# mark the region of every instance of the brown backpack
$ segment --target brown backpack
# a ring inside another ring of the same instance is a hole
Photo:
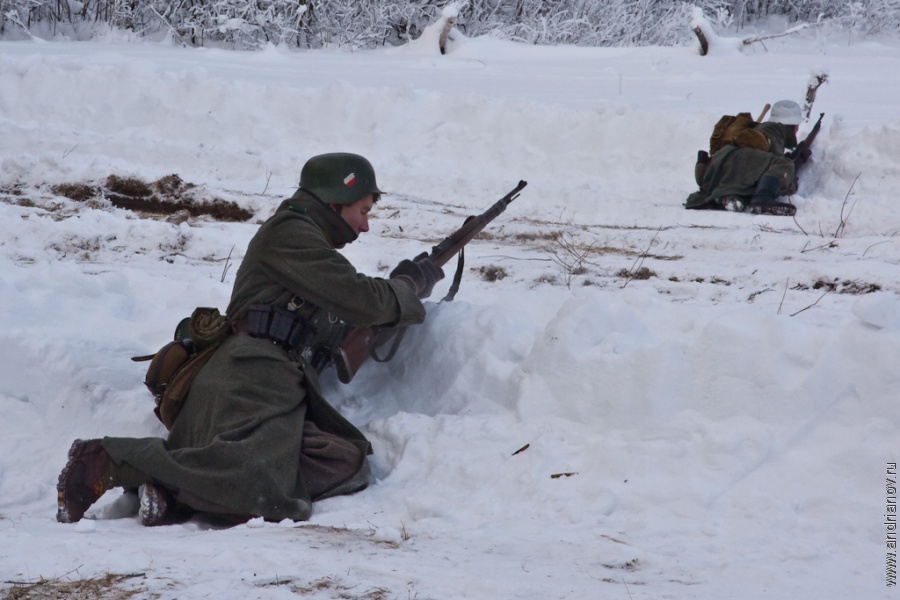
[[[196,309],[190,318],[183,319],[176,329],[174,341],[168,343],[153,355],[133,357],[133,361],[150,361],[144,382],[149,391],[153,394],[156,404],[154,412],[167,429],[171,428],[185,401],[193,380],[221,343],[231,332],[230,324],[226,318],[220,315],[217,309],[201,307]]]
[[[716,124],[709,142],[710,147],[709,154],[713,154],[726,145],[733,145],[761,150],[768,151],[770,146],[769,140],[762,132],[755,129],[756,123],[750,113],[742,112],[735,116],[727,115],[722,116]]]

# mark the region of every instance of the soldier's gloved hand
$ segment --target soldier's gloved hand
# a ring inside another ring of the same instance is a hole
[[[795,160],[801,164],[805,164],[811,156],[811,149],[805,145],[799,145],[795,151]]]
[[[406,259],[400,262],[391,272],[389,277],[404,280],[415,290],[417,298],[424,299],[430,296],[437,281],[444,278],[443,270],[432,262],[426,253],[422,253],[413,260]]]

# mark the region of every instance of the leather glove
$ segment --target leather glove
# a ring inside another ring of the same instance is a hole
[[[400,279],[408,283],[414,290],[418,299],[424,299],[430,296],[437,281],[444,278],[443,270],[432,262],[427,253],[423,253],[411,260],[407,259],[400,262],[391,272],[389,276],[392,279]]]
[[[812,149],[805,144],[800,144],[794,151],[792,158],[795,164],[800,165],[805,165],[809,158],[812,154]]]

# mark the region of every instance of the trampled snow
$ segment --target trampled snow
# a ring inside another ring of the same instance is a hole
[[[165,43],[0,42],[0,434],[0,590],[25,582],[125,574],[140,598],[179,599],[378,598],[419,599],[892,598],[888,584],[889,466],[898,460],[900,321],[898,290],[900,145],[898,44],[804,33],[701,57],[695,48],[548,48],[458,37],[446,56],[427,44],[362,52],[186,49]],[[180,525],[144,529],[133,515],[133,499],[114,489],[76,526],[55,523],[55,484],[73,438],[165,436],[142,382],[145,365],[128,359],[157,350],[195,306],[225,307],[243,250],[258,226],[295,187],[306,158],[330,150],[358,152],[372,160],[385,195],[374,213],[371,231],[344,251],[362,272],[377,275],[428,248],[525,179],[524,191],[466,252],[466,274],[455,302],[438,304],[451,276],[439,284],[426,323],[410,330],[391,363],[368,363],[348,386],[326,374],[327,397],[369,436],[375,448],[373,485],[361,493],[317,503],[310,523],[251,523],[224,529],[198,518]],[[796,197],[797,219],[683,210],[682,201],[694,190],[693,163],[718,117],[788,98],[802,102],[810,75],[828,73],[811,113],[827,115]],[[113,174],[151,181],[175,173],[207,197],[232,200],[256,214],[245,224],[192,219],[179,225],[114,207],[103,198],[78,203],[52,191],[58,183],[98,183]]]

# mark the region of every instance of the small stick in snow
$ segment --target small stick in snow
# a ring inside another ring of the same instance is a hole
[[[224,282],[228,271],[231,265],[230,262],[231,256],[234,249],[233,245],[231,249],[228,254],[225,260],[225,264],[222,275],[220,281]]]
[[[821,299],[833,291],[833,290],[829,289],[824,293],[813,303],[809,305],[790,315],[792,317],[797,315],[817,305]]]
[[[845,218],[844,213],[844,209],[851,194],[855,184],[861,175],[861,171],[854,179],[845,197],[841,207],[840,223],[834,234],[834,239],[837,239],[841,237],[846,226],[846,223],[855,206],[856,200],[851,206]]]
[[[789,284],[789,279],[787,279],[786,282],[785,287],[781,301],[779,305],[778,310],[776,314],[781,314],[783,305],[785,299]]]
[[[622,287],[626,287],[629,282],[633,279],[637,271],[641,266],[645,258],[649,255],[649,251],[662,229],[662,226],[660,226],[649,243],[647,248],[635,261],[630,272],[628,277]]]
[[[703,56],[707,55],[709,47],[709,45],[705,35],[699,25],[693,28],[693,31],[697,37],[700,44],[700,55]]]

